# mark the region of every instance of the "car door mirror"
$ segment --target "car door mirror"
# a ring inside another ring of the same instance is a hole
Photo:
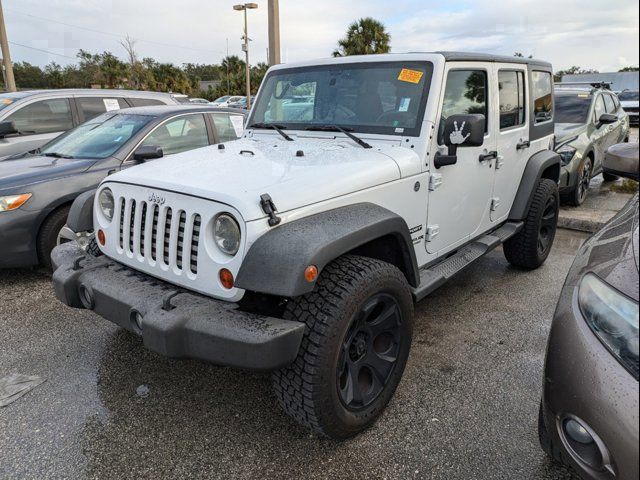
[[[616,115],[608,113],[603,113],[600,117],[597,124],[597,128],[599,128],[604,125],[607,125],[612,124],[618,121],[618,117]]]
[[[639,143],[621,143],[611,147],[606,151],[603,162],[603,169],[605,173],[623,177],[638,181],[639,179]]]
[[[486,119],[483,114],[465,114],[463,115],[451,115],[446,119],[443,130],[443,140],[448,149],[448,155],[437,154],[434,160],[434,164],[436,168],[457,163],[457,148],[482,146],[484,142]]]
[[[0,138],[3,138],[8,135],[19,133],[13,121],[2,121],[4,122],[0,122]]]
[[[152,145],[148,145],[144,146],[141,146],[136,149],[133,154],[133,160],[137,162],[142,163],[148,160],[162,158],[164,154],[162,148]]]

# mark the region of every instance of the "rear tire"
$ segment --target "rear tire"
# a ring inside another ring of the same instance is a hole
[[[577,184],[567,196],[567,203],[575,207],[582,205],[586,199],[593,169],[593,160],[589,156],[584,158],[579,167],[578,174]]]
[[[558,186],[552,179],[540,179],[526,218],[522,230],[505,242],[503,246],[504,254],[509,263],[520,268],[533,269],[537,268],[543,264],[550,252],[556,233],[559,208],[559,201]]]
[[[40,263],[47,268],[51,268],[51,252],[58,242],[58,236],[61,230],[66,224],[70,208],[69,205],[56,210],[46,218],[41,227],[37,239],[37,252]]]
[[[283,410],[301,424],[324,436],[339,439],[351,437],[369,427],[385,409],[401,379],[409,353],[412,334],[413,303],[409,286],[402,272],[393,265],[378,260],[346,254],[325,267],[313,292],[291,300],[286,307],[285,318],[301,321],[307,325],[297,359],[289,366],[273,373],[273,385],[276,396]]]

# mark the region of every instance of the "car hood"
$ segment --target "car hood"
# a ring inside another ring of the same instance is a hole
[[[417,155],[412,150],[396,147],[365,149],[348,140],[334,139],[298,139],[290,142],[272,135],[260,135],[260,138],[248,138],[224,144],[224,148],[216,146],[202,148],[164,158],[125,170],[109,177],[108,181],[130,183],[197,196],[228,204],[237,209],[247,222],[266,216],[260,207],[260,195],[269,194],[280,213],[399,179],[401,175],[399,165],[388,152],[406,163],[407,155]]]
[[[8,191],[18,188],[45,181],[76,174],[85,171],[93,165],[96,161],[95,159],[70,159],[56,158],[41,156],[24,156],[22,157],[9,157],[0,161],[0,192]]]
[[[556,137],[556,144],[560,144],[566,141],[583,133],[587,128],[585,124],[575,123],[556,123],[554,132]]]
[[[638,108],[640,104],[640,102],[636,100],[637,101],[622,101],[620,102],[623,109],[626,108],[634,108],[632,107]]]
[[[636,195],[605,227],[588,240],[580,249],[567,278],[567,284],[576,285],[586,273],[593,272],[605,281],[634,300],[638,301],[639,295],[638,244],[638,195]]]

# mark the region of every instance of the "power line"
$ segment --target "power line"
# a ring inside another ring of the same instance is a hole
[[[10,8],[5,10],[18,14],[44,21],[58,24],[69,27],[118,38],[124,39],[128,36],[122,34],[98,30],[77,25],[70,24],[56,20],[18,11]],[[224,54],[224,52],[179,45],[162,43],[143,39],[136,39],[136,41],[165,47],[196,51],[210,53]]]
[[[77,60],[77,58],[62,54],[57,53],[43,49],[33,47],[10,41],[8,42],[12,45],[21,47],[32,50],[37,51],[51,55],[53,55],[63,57],[70,59]]]

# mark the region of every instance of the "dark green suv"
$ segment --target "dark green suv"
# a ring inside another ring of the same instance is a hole
[[[575,206],[581,205],[586,198],[590,179],[602,172],[602,159],[607,148],[623,141],[628,141],[629,129],[629,118],[622,108],[617,95],[609,90],[605,84],[582,84],[556,84],[554,97],[555,105],[555,118],[556,152],[561,156],[562,166],[560,181],[560,192],[564,201]],[[612,180],[616,178],[604,173],[605,180]]]

